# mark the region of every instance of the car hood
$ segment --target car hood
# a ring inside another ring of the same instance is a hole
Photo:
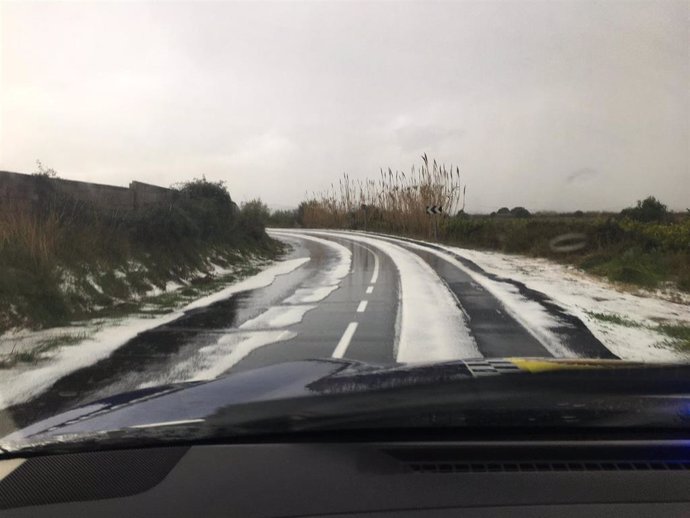
[[[264,432],[272,430],[291,431],[317,417],[353,416],[359,413],[371,415],[390,409],[402,409],[434,402],[455,405],[461,409],[478,408],[489,409],[497,404],[504,409],[512,400],[516,409],[539,403],[541,409],[559,404],[571,397],[579,400],[595,394],[600,402],[602,394],[629,395],[630,386],[644,386],[644,396],[670,395],[676,398],[690,394],[688,366],[652,366],[616,360],[562,360],[550,358],[508,358],[469,360],[417,365],[378,366],[359,362],[333,359],[320,359],[291,362],[228,375],[212,380],[172,384],[128,392],[90,403],[35,423],[0,439],[0,449],[11,452],[33,445],[70,441],[76,438],[95,437],[117,431],[176,430],[187,427],[222,425],[227,432],[238,434]],[[645,379],[644,383],[632,380],[630,372]],[[659,376],[658,369],[671,369],[672,373]]]

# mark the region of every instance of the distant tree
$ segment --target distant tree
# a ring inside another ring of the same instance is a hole
[[[259,199],[254,199],[247,202],[244,202],[241,207],[241,212],[244,217],[260,222],[262,225],[266,225],[269,221],[271,213],[267,205]]]
[[[669,213],[666,205],[662,203],[653,196],[649,196],[643,200],[638,200],[636,206],[623,209],[620,214],[621,216],[629,218],[636,221],[645,222],[663,222],[668,220]]]
[[[501,207],[496,213],[496,215],[501,216],[510,216],[511,214],[511,212],[509,208],[507,207]]]
[[[269,222],[270,226],[282,228],[290,228],[298,226],[297,217],[297,209],[291,209],[289,210],[276,210],[272,212],[269,218]]]
[[[581,210],[576,210],[573,215],[575,217],[579,218],[584,217],[584,212]]]
[[[531,216],[531,214],[526,208],[522,207],[514,207],[510,212],[514,217],[519,218],[527,218]]]

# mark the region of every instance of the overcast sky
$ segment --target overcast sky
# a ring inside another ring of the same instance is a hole
[[[424,152],[442,162],[457,164],[467,185],[468,211],[490,211],[504,205],[543,209],[618,209],[652,193],[677,210],[690,206],[690,2],[455,2],[137,3],[55,3],[1,2],[0,169],[33,173],[37,158],[66,178],[124,185],[132,179],[165,185],[205,174],[208,179],[225,180],[236,202],[259,196],[273,207],[297,206],[307,192],[324,188],[346,171],[353,177],[377,177],[380,167],[407,170]]]

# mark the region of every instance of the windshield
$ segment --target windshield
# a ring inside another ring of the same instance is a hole
[[[59,429],[64,436],[128,430],[134,437],[163,425],[183,435],[202,426],[206,436],[303,430],[423,426],[441,422],[459,426],[687,426],[688,377],[682,366],[690,361],[690,15],[687,1],[617,2],[2,2],[0,8],[0,446]]]

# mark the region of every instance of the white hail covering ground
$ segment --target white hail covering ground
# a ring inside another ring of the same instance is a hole
[[[269,285],[274,281],[276,276],[288,273],[308,262],[310,258],[298,258],[289,260],[282,261],[268,268],[253,276],[231,285],[217,292],[194,301],[184,308],[186,310],[204,307],[219,301],[224,300],[237,293],[265,287]]]
[[[690,326],[690,305],[668,301],[653,293],[641,291],[634,293],[623,291],[604,281],[576,269],[543,259],[450,247],[443,247],[474,262],[487,272],[519,281],[530,287],[547,295],[567,311],[581,319],[601,342],[615,354],[623,359],[649,362],[690,361],[690,354],[681,352],[673,346],[668,337],[655,330],[659,322]],[[636,325],[615,324],[593,317],[591,313],[620,316]],[[520,306],[513,308],[519,312]]]
[[[309,261],[309,258],[299,258],[274,263],[258,274],[234,284],[214,294],[203,297],[181,309],[165,315],[149,318],[139,316],[108,322],[97,331],[78,344],[56,348],[52,354],[50,361],[36,365],[20,364],[13,368],[0,370],[0,409],[25,401],[42,392],[60,378],[76,370],[89,366],[106,357],[140,333],[170,322],[182,316],[184,312],[190,309],[208,306],[216,301],[225,299],[238,292],[262,288],[271,284],[277,276],[289,273]],[[0,342],[0,353],[7,353],[19,341],[27,339],[20,333],[11,335],[4,335]],[[79,332],[79,327],[69,327],[70,333]],[[88,326],[83,326],[82,331],[90,330]],[[31,333],[25,333],[31,338]]]
[[[245,330],[276,328],[281,328],[297,324],[301,322],[307,312],[317,307],[316,305],[277,305],[269,308],[264,312],[258,316],[247,321],[240,325],[239,328]]]
[[[476,358],[481,357],[474,339],[470,334],[465,316],[458,302],[432,268],[417,255],[385,240],[352,233],[343,233],[318,231],[314,234],[342,238],[366,244],[388,255],[395,264],[400,276],[400,321],[399,338],[397,342],[397,362],[409,363],[444,361],[465,358]]]
[[[316,275],[302,287],[297,290],[293,295],[284,300],[284,304],[304,304],[318,302],[324,299],[339,287],[341,280],[350,273],[352,262],[352,254],[350,250],[341,244],[328,240],[306,235],[302,233],[294,233],[278,230],[272,230],[268,233],[274,237],[296,237],[318,243],[333,250],[337,255],[337,260],[326,270]]]

